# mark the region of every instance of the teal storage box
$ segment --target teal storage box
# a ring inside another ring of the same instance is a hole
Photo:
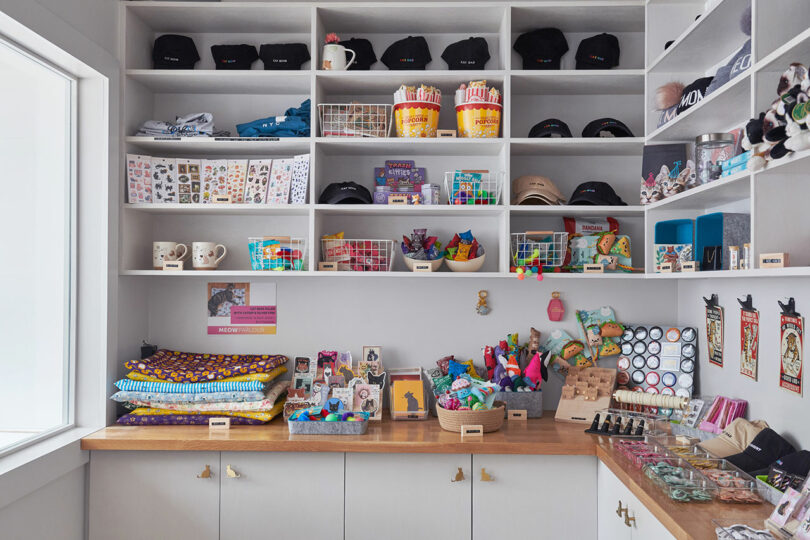
[[[654,244],[684,244],[693,245],[694,241],[695,221],[690,219],[676,219],[672,220],[659,221],[655,225],[655,239]]]
[[[694,256],[698,264],[702,263],[704,248],[711,246],[722,246],[722,253],[720,258],[723,270],[729,269],[729,259],[728,246],[738,246],[742,252],[743,244],[750,242],[750,214],[718,212],[697,217],[695,224],[695,243]]]

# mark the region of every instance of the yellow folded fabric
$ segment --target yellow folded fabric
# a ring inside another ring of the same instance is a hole
[[[273,408],[267,411],[182,411],[141,407],[130,412],[129,414],[138,416],[175,415],[194,415],[217,416],[225,416],[249,418],[266,422],[270,421],[282,411],[285,400],[280,400]]]
[[[287,372],[286,366],[280,366],[268,372],[264,373],[257,373],[241,375],[222,379],[217,379],[216,382],[236,382],[253,381],[268,382]],[[174,382],[158,378],[135,371],[131,371],[125,376],[134,381],[155,382]]]

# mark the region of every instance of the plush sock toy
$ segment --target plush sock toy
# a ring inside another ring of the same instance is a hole
[[[493,350],[492,346],[485,346],[483,349],[483,353],[489,381],[493,380],[494,370],[498,363]]]

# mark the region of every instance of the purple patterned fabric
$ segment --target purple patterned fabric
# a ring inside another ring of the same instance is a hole
[[[117,423],[123,425],[208,425],[211,415],[186,415],[182,414],[162,415],[140,415],[128,414],[118,418]],[[263,425],[265,422],[261,420],[242,417],[230,417],[231,421],[231,425]]]

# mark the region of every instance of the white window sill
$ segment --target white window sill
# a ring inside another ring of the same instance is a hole
[[[77,468],[85,465],[89,460],[89,452],[80,450],[80,439],[100,428],[97,427],[74,427],[31,444],[0,458],[0,509]]]

